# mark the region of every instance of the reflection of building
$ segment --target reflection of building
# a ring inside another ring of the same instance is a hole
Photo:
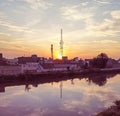
[[[38,75],[39,76],[35,75],[23,75],[25,76],[20,75],[16,78],[14,78],[14,76],[9,77],[11,78],[7,77],[9,78],[5,77],[6,78],[2,77],[0,79],[0,92],[5,92],[5,88],[7,87],[14,86],[19,86],[24,85],[25,87],[25,91],[30,91],[28,90],[32,89],[32,85],[34,87],[38,87],[39,84],[52,83],[53,86],[53,82],[59,82],[60,86],[59,84],[60,92],[60,96],[62,99],[63,95],[63,85],[64,81],[71,80],[71,84],[75,84],[73,80],[73,79],[77,79],[81,80],[82,79],[86,79],[87,82],[91,83],[91,82],[96,84],[100,86],[102,86],[106,84],[108,79],[109,78],[113,77],[117,74],[101,74],[97,75],[99,74],[88,75],[88,77],[86,76],[70,76],[72,75],[66,76],[61,76],[61,79],[60,76],[56,74],[56,76],[50,76],[50,77],[49,79],[49,75],[46,77],[42,78],[42,77]]]

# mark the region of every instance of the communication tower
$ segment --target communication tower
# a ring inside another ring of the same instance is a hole
[[[64,45],[62,34],[62,28],[61,30],[61,34],[60,47],[60,52],[61,58],[63,55],[63,43]]]

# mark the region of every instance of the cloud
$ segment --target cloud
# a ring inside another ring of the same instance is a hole
[[[30,5],[30,8],[35,9],[35,10],[40,8],[45,9],[49,8],[49,7],[53,6],[53,4],[48,2],[45,1],[47,0],[8,0],[11,2],[17,1],[21,1],[26,3]]]
[[[85,5],[88,3],[82,3],[82,5],[80,3],[79,5],[67,6],[62,7],[61,10],[62,15],[65,19],[75,21],[79,20],[83,20],[89,18],[93,16],[93,13],[91,11],[93,10],[92,6],[91,8],[82,8],[81,6],[84,4]]]
[[[110,0],[93,0],[96,2],[102,4],[110,4]]]
[[[89,2],[82,2],[81,5],[83,6],[87,6]]]
[[[10,17],[4,12],[0,12],[0,25],[1,29],[4,27],[6,31],[0,32],[0,35],[9,36],[12,34],[8,32],[10,31],[19,32],[30,32],[31,34],[30,27],[28,24],[31,24],[31,26],[34,24],[36,23],[32,21],[31,22],[27,22],[26,26],[24,23],[24,25],[22,24],[23,25],[17,24],[19,25],[14,24],[17,22],[12,22],[15,20],[11,20],[9,19]]]
[[[10,36],[10,34],[8,33],[0,32],[0,35]]]
[[[0,19],[3,18],[5,18],[6,17],[4,13],[2,12],[0,12]]]
[[[92,42],[96,43],[107,44],[117,44],[118,42],[119,41],[111,40],[101,40],[99,41],[97,40]]]
[[[98,22],[93,19],[91,20],[92,19],[85,20],[86,22],[87,27],[86,27],[88,31],[90,31],[94,33],[99,36],[100,35],[106,35],[104,36],[108,35],[106,36],[110,35],[114,35],[112,36],[118,35],[119,37],[120,29],[120,10],[114,10],[116,11],[107,12],[108,15],[108,12],[110,16],[111,14],[111,18],[107,19],[109,18],[104,19],[101,23]]]
[[[79,113],[82,115],[87,115],[87,114],[91,115],[96,111],[100,110],[101,108],[110,106],[113,101],[118,98],[119,98],[119,95],[116,95],[116,92],[112,90],[113,89],[108,86],[106,87],[103,87],[102,91],[101,88],[94,85],[95,84],[89,85],[89,90],[86,84],[84,86],[83,82],[81,82],[81,86],[79,86],[80,83],[78,82],[77,86],[75,81],[75,83],[76,89],[74,90],[72,88],[67,85],[63,88],[65,89],[72,90],[75,91],[73,92],[79,95],[84,95],[78,98],[80,99],[66,99],[63,101],[63,104],[61,108],[64,111],[69,111]],[[84,94],[81,93],[81,91],[84,91]],[[101,105],[96,107],[97,104],[99,104]],[[68,95],[69,97],[71,96],[69,95]],[[73,96],[71,97],[73,98]]]
[[[111,16],[115,19],[119,19],[120,22],[120,10],[116,10],[111,12]]]
[[[120,20],[114,19],[105,19],[104,21],[100,26],[99,30],[104,32],[105,31],[109,31],[120,32]]]
[[[27,26],[19,26],[12,24],[9,22],[0,20],[0,26],[7,27],[9,31],[10,30],[18,32],[31,32]]]

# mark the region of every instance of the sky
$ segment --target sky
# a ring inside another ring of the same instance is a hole
[[[61,35],[60,37],[60,33],[61,27],[63,30],[63,36],[64,46],[63,55],[69,58],[79,57],[80,58],[92,58],[103,52],[107,54],[108,56],[116,59],[120,58],[120,0],[0,0],[0,53],[3,53],[3,57],[12,58],[20,56],[29,56],[32,54],[36,54],[39,56],[43,56],[48,58],[51,57],[51,53],[50,48],[52,43],[54,46],[54,58],[57,58],[60,50],[60,44],[59,46]]]

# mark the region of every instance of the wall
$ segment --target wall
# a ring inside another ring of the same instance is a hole
[[[17,75],[21,73],[21,66],[0,66],[0,75]]]

